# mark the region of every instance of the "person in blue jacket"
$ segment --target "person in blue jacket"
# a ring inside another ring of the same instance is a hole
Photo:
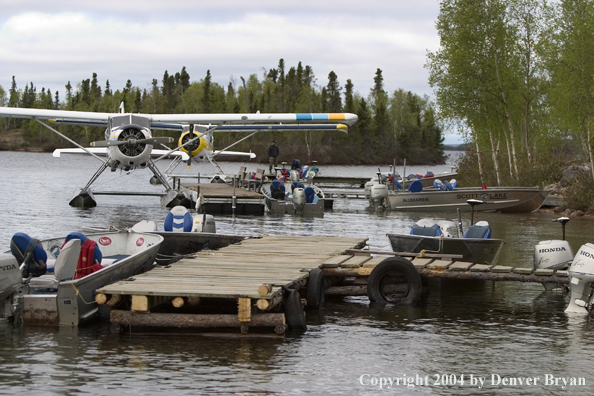
[[[277,145],[276,146],[276,141],[273,140],[271,145],[270,145],[268,149],[269,163],[269,172],[272,173],[272,171],[273,167],[277,167],[278,161],[277,163],[279,153],[279,149]]]

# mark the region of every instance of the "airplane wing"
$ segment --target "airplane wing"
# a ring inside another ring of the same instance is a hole
[[[87,154],[89,153],[80,148],[69,148],[67,149],[56,149],[53,153],[53,157],[61,157],[61,154]],[[107,153],[107,147],[92,147],[86,149],[95,155],[105,156]],[[175,151],[177,152],[170,153],[166,158],[180,157],[186,162],[189,158],[188,154],[180,151]],[[159,157],[169,152],[169,150],[154,149],[150,152],[152,157]]]
[[[276,114],[258,113],[248,113],[246,114],[135,114],[136,116],[145,117],[151,120],[151,124],[168,123],[211,124],[221,124],[225,123],[232,124],[277,123],[339,122],[349,125],[354,124],[358,119],[357,115],[350,113],[280,113]],[[59,122],[68,122],[72,124],[91,125],[89,124],[103,125],[112,117],[124,115],[120,113],[106,113],[40,109],[5,107],[0,107],[0,116],[19,118],[55,120]]]
[[[256,158],[256,154],[255,153],[247,152],[224,151],[213,151],[213,156],[215,157],[228,156],[249,156],[250,159]]]
[[[151,154],[152,157],[160,157],[165,154],[169,153],[165,158],[181,157],[182,161],[186,161],[189,159],[189,155],[186,153],[182,151],[178,151],[170,152],[170,150],[156,149],[152,149]]]
[[[209,123],[216,124],[226,123],[235,124],[272,123],[292,123],[323,122],[340,122],[349,125],[354,124],[358,119],[357,115],[349,113],[266,113],[252,113],[248,114],[161,114],[145,115],[151,118],[153,123],[165,122],[176,123],[209,124]]]
[[[61,154],[84,154],[88,155],[88,152],[80,148],[71,148],[67,149],[55,149],[53,152],[53,157],[61,157]],[[107,153],[107,149],[106,147],[104,148],[87,148],[87,150],[94,154],[99,155],[105,156]]]

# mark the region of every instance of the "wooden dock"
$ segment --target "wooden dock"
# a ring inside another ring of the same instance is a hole
[[[325,296],[362,296],[370,294],[367,283],[375,268],[388,257],[397,256],[407,258],[418,271],[421,278],[530,282],[541,283],[548,289],[567,286],[569,282],[568,271],[485,265],[459,261],[461,255],[426,253],[401,253],[364,249],[367,239],[355,238],[293,236],[265,236],[261,238],[247,239],[238,244],[229,245],[216,251],[201,251],[168,266],[157,267],[145,273],[101,288],[96,291],[96,302],[108,310],[111,324],[121,328],[192,328],[203,333],[207,329],[226,329],[227,334],[254,334],[271,327],[277,335],[283,335],[288,328],[305,329],[304,304],[310,305],[312,294],[321,303]],[[396,288],[406,285],[406,279],[396,281]],[[408,293],[406,287],[397,293]],[[312,303],[314,309],[320,307]]]
[[[418,253],[398,253],[386,251],[354,250],[347,250],[343,256],[336,256],[324,263],[322,267],[325,275],[331,277],[336,277],[341,279],[350,278],[355,280],[347,285],[343,284],[335,285],[326,290],[326,295],[343,296],[367,295],[366,279],[380,262],[391,256],[400,256],[409,259],[418,271],[422,278],[465,279],[496,281],[508,281],[541,283],[546,287],[567,286],[569,283],[568,270],[561,270],[539,269],[535,271],[532,267],[522,268],[516,268],[508,266],[477,264],[459,261],[454,258],[445,258],[449,255],[427,254],[420,258]]]
[[[195,191],[202,195],[200,213],[215,214],[257,215],[263,215],[265,211],[266,203],[264,195],[250,189],[231,185],[226,183],[182,183],[182,186]]]
[[[114,306],[110,313],[110,323],[120,326],[138,326],[211,328],[232,327],[240,328],[242,333],[246,333],[250,327],[273,327],[278,335],[286,330],[286,318],[282,312],[272,312],[282,307],[287,290],[299,290],[306,284],[311,270],[318,268],[350,249],[364,247],[366,239],[356,238],[286,236],[266,236],[262,238],[247,239],[238,244],[231,245],[216,251],[204,251],[196,253],[194,258],[183,259],[169,266],[157,268],[143,274],[97,289],[96,302]],[[118,304],[124,301],[129,302],[130,310],[120,309]],[[222,313],[224,305],[233,306],[234,313]],[[213,305],[220,310],[212,314]]]

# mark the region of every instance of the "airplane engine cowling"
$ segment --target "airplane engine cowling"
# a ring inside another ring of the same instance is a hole
[[[130,125],[123,128],[122,132],[119,132],[118,141],[124,141],[132,139],[139,140],[147,138],[139,126],[134,125]],[[137,143],[133,144],[128,144],[117,146],[122,154],[129,157],[136,157],[143,153],[147,145],[143,143]]]
[[[199,133],[193,132],[188,131],[188,132],[183,133],[180,137],[178,144],[180,146],[184,146],[181,150],[186,153],[193,157],[199,154],[201,151],[209,146],[208,141],[203,137],[200,138],[192,142],[193,143],[185,144],[189,141],[199,136]]]

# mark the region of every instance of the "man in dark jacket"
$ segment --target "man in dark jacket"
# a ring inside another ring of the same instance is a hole
[[[277,161],[279,153],[279,149],[277,145],[276,146],[276,141],[272,141],[272,145],[270,145],[268,149],[269,163],[269,172],[272,173],[273,167],[277,167]]]

